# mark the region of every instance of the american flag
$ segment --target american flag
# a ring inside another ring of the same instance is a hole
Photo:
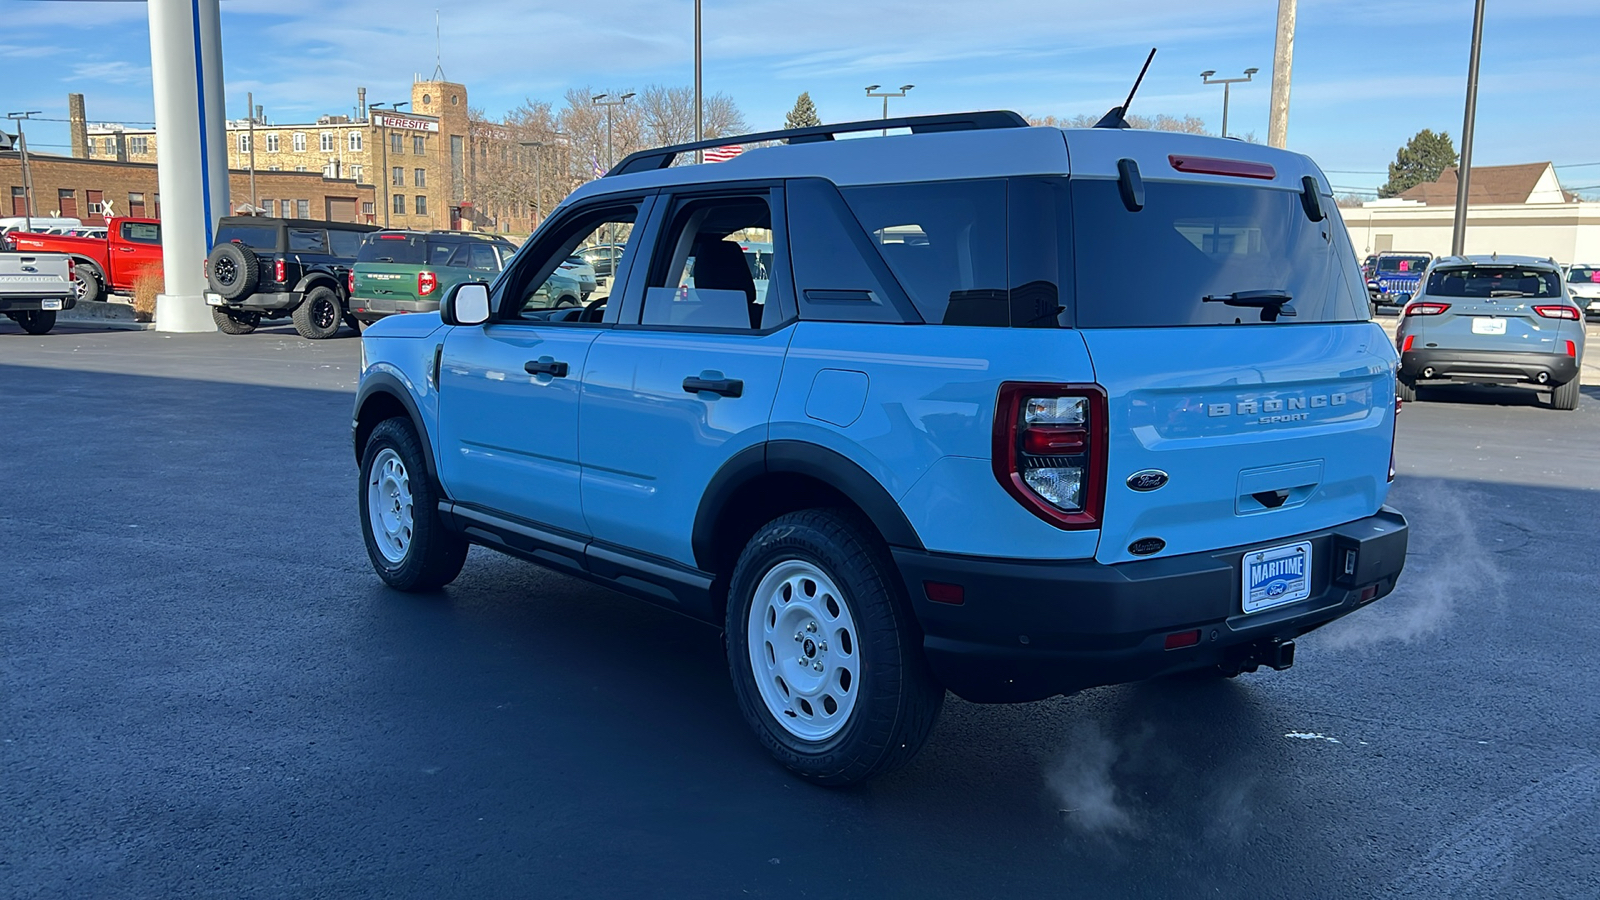
[[[704,161],[708,163],[728,161],[742,153],[744,149],[742,145],[727,145],[720,147],[709,149],[703,152]]]

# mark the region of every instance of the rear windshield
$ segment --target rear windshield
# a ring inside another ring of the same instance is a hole
[[[238,243],[256,250],[271,252],[276,250],[278,231],[277,226],[264,224],[239,224],[229,223],[221,226],[216,237],[216,243]]]
[[[1291,297],[1277,323],[1288,325],[1367,320],[1368,304],[1351,244],[1335,211],[1319,223],[1308,220],[1297,191],[1243,185],[1146,181],[1144,209],[1132,213],[1124,206],[1116,180],[1073,179],[1071,194],[1073,246],[1076,263],[1076,325],[1085,328],[1102,328],[1264,323],[1262,310],[1219,302],[1235,292],[1268,292]]]
[[[1506,266],[1471,266],[1436,269],[1429,277],[1426,292],[1429,296],[1444,297],[1477,298],[1505,297],[1554,298],[1561,296],[1559,275],[1551,270],[1528,267]]]
[[[1385,273],[1421,273],[1426,267],[1430,260],[1426,257],[1380,257],[1378,261],[1378,271]]]
[[[390,234],[375,234],[363,244],[357,257],[357,262],[389,263],[415,265],[423,265],[427,258],[427,241],[422,235]]]
[[[1574,284],[1586,284],[1593,283],[1600,284],[1600,269],[1588,267],[1574,267],[1569,271],[1568,282]]]

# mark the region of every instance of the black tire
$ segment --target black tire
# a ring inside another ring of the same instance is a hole
[[[260,316],[259,312],[236,312],[214,307],[211,311],[213,319],[218,329],[223,333],[231,335],[240,335],[252,333],[259,324]]]
[[[47,334],[56,324],[57,312],[53,310],[31,310],[18,312],[13,318],[27,334],[37,336]]]
[[[331,288],[324,286],[317,286],[308,291],[302,301],[293,311],[291,316],[294,326],[301,336],[309,340],[320,340],[333,337],[338,331],[345,314],[338,294]]]
[[[207,270],[209,287],[225,299],[235,300],[252,293],[260,283],[260,260],[252,249],[241,244],[227,242],[216,245],[208,258]]]
[[[784,766],[809,781],[828,787],[859,783],[902,766],[916,755],[930,734],[943,703],[944,691],[934,678],[923,655],[921,635],[891,558],[868,524],[840,510],[806,510],[783,515],[760,528],[741,553],[731,579],[725,630],[726,648],[735,694],[742,713],[762,744]],[[853,706],[836,734],[814,741],[802,739],[786,729],[761,695],[747,642],[750,613],[758,586],[768,573],[784,563],[797,560],[814,566],[836,585],[855,625],[854,651],[860,654]]]
[[[434,591],[453,581],[462,570],[468,551],[468,542],[459,535],[445,528],[438,512],[438,492],[427,473],[424,449],[409,421],[402,418],[392,418],[379,423],[369,436],[363,451],[358,496],[362,533],[373,568],[384,582],[395,589],[408,592]],[[411,498],[412,529],[409,542],[399,560],[390,560],[380,548],[369,507],[369,487],[383,475],[374,469],[386,450],[392,451],[403,465]]]
[[[74,282],[78,302],[90,301],[92,302],[104,300],[106,291],[104,276],[94,264],[83,262],[77,262],[74,266]]]
[[[1403,403],[1411,403],[1416,401],[1417,395],[1417,390],[1415,385],[1402,377],[1398,377],[1396,382],[1397,396]]]
[[[1570,381],[1556,387],[1550,392],[1552,409],[1569,411],[1578,409],[1581,395],[1581,381],[1580,377],[1575,377]]]

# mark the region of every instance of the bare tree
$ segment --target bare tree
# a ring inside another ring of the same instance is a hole
[[[1153,117],[1130,115],[1125,118],[1132,128],[1203,135],[1210,134],[1205,128],[1203,119],[1192,115],[1186,115],[1180,118],[1165,114],[1160,114]],[[1081,114],[1071,117],[1041,116],[1025,116],[1030,124],[1066,128],[1083,128],[1092,127],[1102,117]]]

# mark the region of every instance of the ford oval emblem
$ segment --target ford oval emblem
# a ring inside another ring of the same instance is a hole
[[[1168,483],[1169,477],[1166,472],[1156,469],[1146,469],[1134,473],[1128,477],[1126,483],[1129,488],[1138,492],[1149,492],[1159,489]]]
[[[1165,548],[1165,543],[1163,539],[1151,537],[1137,540],[1130,544],[1128,548],[1129,553],[1141,556],[1153,554]]]

